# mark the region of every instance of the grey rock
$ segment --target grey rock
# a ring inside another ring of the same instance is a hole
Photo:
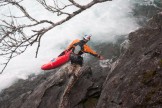
[[[162,14],[160,13],[156,15],[149,21],[147,26],[139,29],[134,32],[130,33],[129,38],[129,47],[123,55],[118,59],[119,61],[114,69],[108,75],[104,84],[102,92],[97,105],[97,108],[161,108],[162,106],[162,79],[161,81],[162,75],[161,77],[162,69],[162,18]]]

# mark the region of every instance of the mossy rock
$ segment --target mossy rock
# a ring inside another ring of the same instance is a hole
[[[83,104],[84,108],[96,108],[96,107],[98,100],[99,99],[95,98],[91,97],[92,98],[88,98]]]
[[[152,101],[151,100],[154,96],[154,95],[160,91],[161,90],[161,86],[156,86],[158,87],[153,87],[145,96],[144,101],[146,102],[144,102],[146,105],[150,102],[148,101]],[[162,100],[160,99],[158,100],[156,101],[159,102]],[[155,103],[156,105],[156,102],[152,102]]]
[[[162,69],[162,58],[159,63],[159,64]]]
[[[156,75],[156,71],[148,71],[144,73],[142,77],[142,81],[140,81],[144,84],[146,84],[150,82],[152,78]]]
[[[158,90],[154,88],[155,89],[153,89],[149,92],[147,93],[145,97],[145,101],[146,103],[149,102],[156,92]]]

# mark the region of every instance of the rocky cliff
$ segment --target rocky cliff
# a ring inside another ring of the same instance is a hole
[[[97,101],[100,95],[103,83],[105,81],[107,74],[107,70],[109,70],[109,68],[102,68],[97,65],[95,65],[95,63],[93,68],[86,66],[82,67],[80,71],[81,73],[77,79],[74,79],[73,76],[68,74],[69,70],[69,68],[68,70],[69,64],[67,64],[56,70],[47,71],[46,70],[44,74],[37,76],[32,76],[27,80],[20,80],[16,83],[7,89],[3,91],[0,95],[0,108],[59,108],[74,108],[72,107],[80,108],[84,108],[95,107],[97,103]]]
[[[68,64],[56,70],[52,70],[41,75],[37,76],[32,76],[27,80],[20,80],[9,88],[3,91],[0,95],[0,108],[64,108],[123,108],[158,108],[162,107],[162,48],[162,13],[159,13],[149,20],[148,24],[144,27],[139,29],[134,32],[130,33],[128,38],[126,50],[122,51],[123,52],[117,60],[111,65],[111,69],[107,68],[101,68],[97,62],[87,62],[88,66],[83,66],[80,71],[79,77],[76,78],[68,73],[69,71]],[[104,45],[99,48],[102,49],[111,49],[107,47],[111,45],[106,46]],[[104,55],[110,52],[102,52]],[[118,52],[119,54],[119,48],[117,48]]]
[[[156,15],[149,21],[147,26],[139,29],[129,34],[129,47],[127,51],[122,55],[121,56],[116,63],[115,67],[110,71],[103,86],[103,89],[97,105],[97,108],[162,108],[162,13],[160,13]]]

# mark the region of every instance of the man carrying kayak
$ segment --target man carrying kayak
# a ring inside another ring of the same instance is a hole
[[[100,59],[101,60],[105,59],[100,55],[98,54],[90,48],[87,44],[88,40],[89,42],[91,38],[91,35],[85,35],[82,40],[76,39],[67,47],[65,51],[60,54],[59,56],[61,56],[65,54],[65,52],[72,50],[71,54],[70,55],[70,60],[72,65],[71,66],[72,68],[77,67],[81,67],[83,64],[83,59],[82,55],[85,53],[88,53]],[[78,73],[75,73],[76,77],[77,76],[76,74]],[[73,70],[75,69],[70,69]]]
[[[98,54],[89,47],[86,43],[91,39],[91,35],[85,35],[82,40],[77,39],[72,42],[67,48],[66,50],[59,55],[60,56],[64,55],[66,52],[71,51],[72,51],[70,55],[71,66],[67,66],[68,70],[69,71],[65,71],[71,76],[72,75],[72,77],[70,77],[69,83],[67,85],[63,93],[62,98],[59,104],[59,108],[66,108],[68,100],[68,95],[74,85],[79,77],[82,73],[80,70],[82,65],[83,65],[83,59],[82,54],[84,53],[88,53],[100,59],[100,60],[105,59],[100,55]]]

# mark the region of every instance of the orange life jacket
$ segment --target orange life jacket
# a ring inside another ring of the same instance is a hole
[[[88,53],[94,56],[98,57],[99,55],[94,51],[86,44],[85,45],[84,43],[83,48],[81,48],[81,51],[84,53]],[[74,48],[75,49],[77,43],[78,43],[82,40],[77,39],[73,41],[67,48],[67,50],[69,50]]]

